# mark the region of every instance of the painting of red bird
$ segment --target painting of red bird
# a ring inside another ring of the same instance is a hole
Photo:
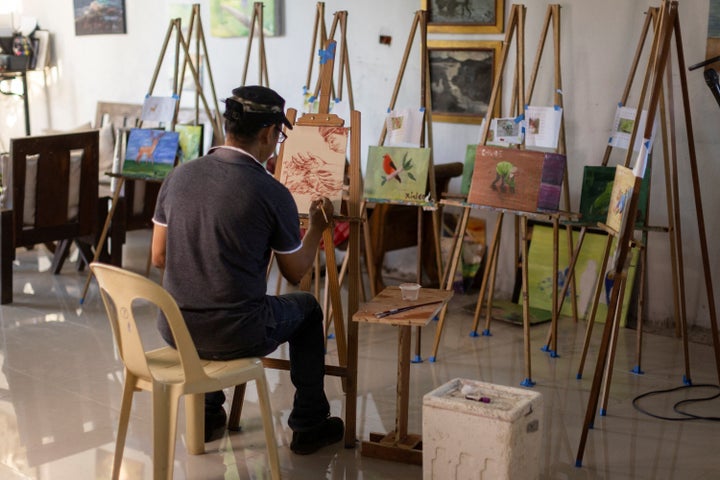
[[[383,157],[383,169],[387,176],[385,180],[386,182],[394,178],[400,183],[403,183],[399,175],[399,172],[390,155],[386,153]]]

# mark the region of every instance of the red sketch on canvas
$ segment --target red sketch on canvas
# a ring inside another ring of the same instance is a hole
[[[284,179],[284,183],[289,190],[295,194],[301,194],[325,196],[332,197],[342,188],[342,180],[337,178],[333,171],[325,160],[309,152],[303,153],[298,153],[290,157],[289,161],[285,160],[282,167],[282,172]]]

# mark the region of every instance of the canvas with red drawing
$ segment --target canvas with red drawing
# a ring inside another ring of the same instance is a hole
[[[280,169],[279,179],[291,192],[296,202],[299,214],[307,214],[313,197],[324,196],[330,199],[336,212],[340,212],[348,137],[348,129],[344,127],[316,126],[295,126],[284,144],[282,157],[279,161]]]

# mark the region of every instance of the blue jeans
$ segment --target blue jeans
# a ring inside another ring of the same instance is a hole
[[[322,423],[329,416],[329,404],[324,392],[325,360],[325,351],[322,309],[312,294],[304,292],[298,292],[277,296],[265,296],[274,316],[267,329],[265,343],[262,348],[255,352],[249,352],[247,356],[264,356],[273,352],[282,343],[288,342],[290,358],[290,374],[291,380],[296,389],[292,410],[288,422],[289,427],[294,431],[308,430]],[[225,400],[224,392],[220,391],[206,394],[205,403],[207,412],[221,407]]]

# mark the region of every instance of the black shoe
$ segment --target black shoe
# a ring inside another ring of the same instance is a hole
[[[337,442],[343,439],[344,433],[344,424],[341,418],[335,417],[329,417],[323,423],[309,431],[293,432],[293,436],[290,448],[295,454],[302,455],[312,454],[323,447]]]
[[[220,408],[219,410],[210,412],[206,411],[205,414],[205,424],[204,439],[205,443],[218,439],[222,437],[224,433],[227,421],[227,415],[224,409]]]

